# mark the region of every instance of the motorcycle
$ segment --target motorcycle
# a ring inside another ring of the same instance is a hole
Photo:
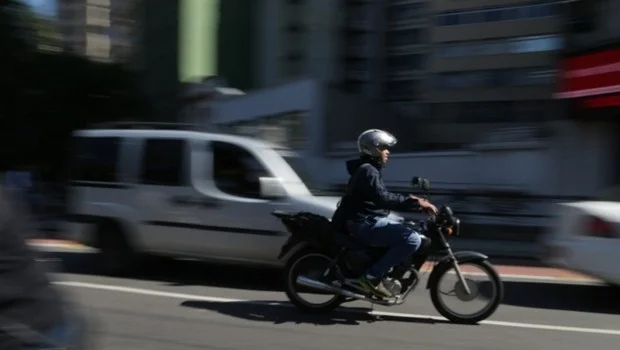
[[[446,237],[459,236],[460,221],[449,206],[443,205],[436,215],[431,215],[425,220],[416,221],[405,219],[404,223],[420,233],[422,243],[419,249],[404,262],[392,268],[386,277],[384,285],[393,293],[392,297],[380,297],[365,291],[359,284],[358,279],[368,267],[378,260],[387,252],[388,248],[366,246],[349,234],[332,230],[328,218],[308,212],[291,213],[280,211],[272,212],[285,226],[291,235],[280,251],[279,259],[291,254],[284,271],[285,291],[290,302],[305,313],[327,313],[347,302],[359,300],[386,306],[401,305],[420,283],[422,268],[428,262],[432,266],[426,286],[429,290],[432,304],[441,315],[455,323],[475,324],[491,316],[502,302],[504,291],[503,282],[486,255],[472,251],[459,251],[453,252]],[[471,314],[461,314],[448,307],[442,298],[444,293],[440,291],[439,285],[452,269],[457,278],[450,293],[462,302],[468,302],[483,294],[478,284],[466,276],[462,268],[465,264],[479,269],[489,277],[492,290],[489,297],[489,303],[483,308]],[[314,295],[327,295],[328,301],[319,303],[303,300],[300,295],[305,286]],[[413,177],[412,186],[423,190],[427,199],[431,183],[428,179]],[[433,261],[428,260],[433,255],[439,257]],[[304,271],[304,265],[310,265],[309,271]]]

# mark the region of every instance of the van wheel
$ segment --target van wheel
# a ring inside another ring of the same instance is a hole
[[[97,237],[99,252],[97,265],[99,272],[105,275],[116,276],[123,276],[133,274],[136,270],[137,262],[137,255],[134,251],[125,233],[119,225],[112,223],[104,223],[97,229]]]

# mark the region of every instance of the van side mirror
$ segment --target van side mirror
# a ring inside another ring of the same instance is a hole
[[[260,191],[260,197],[267,199],[276,199],[283,198],[289,196],[283,184],[281,179],[276,177],[259,177]]]

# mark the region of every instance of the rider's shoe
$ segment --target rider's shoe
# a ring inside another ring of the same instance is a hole
[[[367,291],[372,293],[380,297],[391,297],[394,295],[390,291],[384,284],[382,279],[366,275],[360,278],[359,282],[362,287]]]

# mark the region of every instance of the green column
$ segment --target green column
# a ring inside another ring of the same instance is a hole
[[[180,0],[179,37],[179,80],[183,82],[195,81],[202,77],[217,74],[217,47],[220,0]]]

